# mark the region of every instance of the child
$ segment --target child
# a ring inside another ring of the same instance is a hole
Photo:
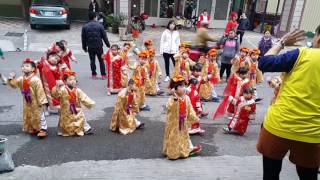
[[[215,91],[214,86],[219,83],[220,79],[219,72],[218,64],[216,62],[217,55],[217,51],[216,49],[212,49],[208,51],[207,60],[202,69],[202,82],[200,85],[199,91],[200,97],[202,100],[207,101],[219,102],[219,99],[217,94]]]
[[[56,86],[56,81],[61,79],[61,70],[59,66],[60,60],[60,56],[54,51],[52,51],[47,54],[47,58],[43,58],[39,61],[37,66],[39,70],[44,89],[48,102],[49,107],[48,108],[48,112],[46,113],[52,113],[57,114],[60,108],[60,104],[59,99],[53,98],[51,94],[52,93],[52,89]]]
[[[220,74],[220,78],[221,80],[225,71],[226,71],[227,76],[226,78],[226,82],[228,82],[229,76],[230,78],[232,63],[231,65],[231,60],[235,57],[239,50],[239,46],[240,46],[235,33],[235,30],[230,30],[228,34],[228,38],[224,40],[224,41],[221,46],[221,50],[222,48],[223,50],[221,57],[221,65]]]
[[[270,31],[268,30],[267,29],[264,33],[264,35],[259,42],[259,46],[258,47],[261,53],[260,55],[263,56],[270,50],[268,49],[272,49],[271,48],[273,44],[273,43]]]
[[[175,57],[175,62],[176,60],[173,76],[181,75],[187,80],[189,79],[191,74],[190,69],[191,64],[189,63],[192,61],[189,57],[188,52],[189,54],[189,49],[185,48],[182,48],[180,51],[180,55]]]
[[[128,67],[129,65],[129,60],[128,53],[131,48],[132,48],[132,44],[127,42],[126,41],[120,51],[120,53],[119,53],[123,61],[123,64]],[[127,84],[126,85],[127,87]]]
[[[232,65],[231,72],[232,74],[236,73],[239,69],[241,67],[245,67],[249,69],[250,65],[250,61],[248,57],[247,57],[250,51],[248,48],[244,47],[240,48],[240,52],[238,57],[237,55],[234,59],[231,60]]]
[[[137,92],[137,99],[140,110],[145,111],[150,111],[150,107],[149,106],[145,104],[145,97],[146,87],[151,86],[147,84],[150,83],[149,78],[148,72],[146,66],[147,61],[149,57],[149,52],[145,50],[138,52],[139,62],[139,64],[137,64],[132,68],[134,69],[133,76],[134,79],[137,79],[137,81],[135,81],[135,84],[138,89]]]
[[[188,133],[188,128],[189,124],[198,122],[199,118],[193,110],[191,102],[189,98],[185,93],[185,78],[181,75],[177,75],[172,78],[170,84],[170,88],[174,89],[174,93],[169,99],[166,106],[167,112],[167,116],[164,136],[163,149],[163,153],[167,158],[172,160],[180,158],[186,158],[196,153],[199,153],[202,149],[201,145],[193,146]]]
[[[16,73],[11,73],[8,79],[8,84],[13,88],[20,88],[23,96],[23,131],[29,133],[33,135],[36,134],[39,138],[43,138],[47,136],[47,125],[43,111],[47,102],[46,96],[40,79],[36,75],[36,65],[31,58],[26,58],[22,64],[22,68],[23,76],[16,78]]]
[[[129,80],[129,76],[128,67],[126,66],[122,66],[121,69],[121,84],[122,88],[126,88],[128,84]]]
[[[96,103],[88,97],[81,89],[77,88],[76,76],[75,72],[70,70],[65,72],[63,78],[64,82],[58,81],[52,92],[52,96],[60,99],[61,103],[61,109],[59,122],[58,129],[58,135],[63,136],[74,136],[72,135],[82,136],[86,134],[93,134],[93,129],[87,122],[83,113],[81,105],[83,105],[88,108],[90,108]]]
[[[276,77],[272,79],[271,78],[267,78],[267,80],[269,87],[273,88],[274,89],[274,93],[271,103],[271,105],[274,104],[278,96],[279,91],[282,83],[284,74],[283,74],[280,76]]]
[[[208,115],[208,113],[206,113],[203,111],[203,107],[201,101],[200,102],[200,97],[197,89],[198,81],[196,78],[193,78],[189,80],[189,86],[187,90],[187,95],[189,96],[193,109],[196,113],[199,118],[204,117]],[[206,130],[201,129],[199,121],[195,123],[192,123],[190,128],[189,129],[189,134],[198,134],[202,135],[205,131]]]
[[[147,84],[151,86],[149,87],[147,87],[146,90],[146,94],[149,95],[153,96],[157,95],[161,95],[165,92],[159,90],[161,89],[159,88],[158,83],[158,81],[159,83],[162,75],[162,74],[160,66],[158,62],[155,58],[155,51],[154,49],[150,49],[149,51],[148,49],[149,55],[149,60],[147,64],[146,65],[148,72],[150,81],[151,82]]]
[[[153,45],[153,41],[150,39],[144,41],[144,46],[145,50],[150,51],[148,50],[154,49]]]
[[[227,24],[225,30],[225,34],[228,35],[228,34],[232,29],[233,31],[234,29],[235,33],[238,27],[238,21],[237,23],[238,16],[237,12],[232,12],[230,15],[230,19]]]
[[[119,54],[119,49],[118,45],[112,45],[110,49],[106,54],[105,56],[105,60],[107,65],[107,94],[110,95],[112,94],[110,93],[116,93],[120,92],[122,88],[121,79],[121,69],[123,65],[123,60]]]
[[[110,125],[110,130],[115,131],[119,130],[120,133],[124,135],[131,133],[132,133],[137,129],[143,128],[145,124],[137,120],[135,116],[139,112],[139,108],[137,102],[137,98],[135,93],[136,89],[134,86],[135,83],[133,79],[130,79],[127,88],[121,90],[118,95],[117,102],[115,106],[115,109],[113,113],[112,118]]]
[[[255,118],[256,106],[255,102],[253,98],[254,91],[251,87],[247,87],[249,88],[244,89],[243,96],[237,99],[231,96],[228,97],[229,102],[233,104],[236,108],[235,114],[227,126],[222,129],[227,133],[231,133],[234,132],[242,136],[246,131],[248,126],[249,120],[254,120]]]
[[[228,97],[231,96],[238,100],[243,94],[244,89],[251,86],[251,84],[248,78],[248,69],[244,67],[241,67],[238,71],[237,73],[233,74],[230,78],[226,87],[224,91],[224,99],[220,104],[217,109],[214,115],[213,119],[216,119],[222,116],[227,112],[229,118],[232,118],[234,113],[235,113],[235,108],[233,103],[228,102]]]
[[[67,41],[63,40],[59,41],[64,45],[64,49],[61,54],[61,63],[64,64],[62,63],[66,64],[69,69],[71,69],[70,60],[77,63],[78,62],[72,52],[68,47],[68,45]]]
[[[250,65],[249,74],[249,78],[251,82],[251,86],[253,87],[254,91],[254,99],[258,102],[262,100],[262,98],[258,98],[258,96],[256,88],[256,84],[262,82],[262,73],[258,68],[258,61],[260,53],[260,50],[258,49],[252,49],[250,52]]]

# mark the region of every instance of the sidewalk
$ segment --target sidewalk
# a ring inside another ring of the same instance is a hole
[[[81,41],[81,29],[84,23],[77,22],[73,22],[70,30],[66,30],[58,27],[44,27],[40,29],[32,30],[27,22],[22,20],[12,19],[0,19],[1,28],[0,31],[0,47],[6,50],[7,45],[11,42],[14,46],[8,50],[13,51],[17,48],[24,49],[24,36],[5,36],[5,34],[9,32],[20,33],[24,33],[27,29],[27,34],[28,46],[27,50],[35,52],[44,52],[46,48],[50,46],[54,42],[63,39],[68,41],[70,49],[72,49],[75,54],[85,54],[82,50]],[[154,42],[154,47],[157,48],[157,52],[159,52],[160,41],[161,35],[165,28],[163,27],[152,28],[148,27],[140,36],[136,43],[138,47],[142,46],[144,40],[148,39],[152,39]],[[255,47],[258,43],[261,37],[261,34],[253,32],[246,32],[243,45],[250,47]],[[195,37],[196,33],[191,30],[179,30],[181,41],[192,41]],[[118,34],[113,34],[108,32],[107,35],[109,40],[111,44],[117,44],[121,45],[125,42],[120,40]],[[220,36],[224,33],[222,29],[210,29],[211,34],[216,36]]]
[[[193,180],[197,179],[206,180],[257,180],[262,179],[262,160],[260,156],[249,156],[245,157],[227,156],[221,156],[217,157],[196,157],[183,160],[172,161],[164,159],[150,159],[146,160],[136,159],[121,160],[115,161],[88,161],[72,162],[43,168],[34,166],[21,166],[16,168],[14,172],[0,175],[0,178],[11,180],[59,180],[97,180],[108,179],[112,180],[119,179],[123,180],[146,179],[158,179]],[[289,160],[284,160],[283,166],[287,167],[281,173],[280,179],[287,180],[298,180],[294,166],[287,161]]]

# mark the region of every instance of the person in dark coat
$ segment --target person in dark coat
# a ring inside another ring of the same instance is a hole
[[[237,35],[240,35],[240,44],[242,43],[243,37],[245,33],[245,31],[249,29],[250,27],[250,22],[245,13],[243,13],[240,17],[238,21],[239,25],[237,31]]]
[[[90,21],[83,26],[82,31],[81,37],[82,39],[82,47],[84,51],[89,53],[90,63],[92,74],[92,78],[95,79],[97,78],[96,66],[95,62],[95,58],[97,55],[99,62],[100,66],[100,70],[102,79],[106,79],[105,63],[104,62],[102,58],[103,52],[103,42],[105,43],[107,47],[111,47],[109,42],[103,26],[97,21],[98,17],[98,13],[92,13],[88,16]]]
[[[258,47],[261,53],[260,52],[260,56],[264,56],[269,49],[271,49],[272,45],[273,47],[273,42],[270,31],[268,30],[267,29],[264,33],[264,35],[261,39],[259,43],[259,46]]]

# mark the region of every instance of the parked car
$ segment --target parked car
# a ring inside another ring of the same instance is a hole
[[[32,29],[34,29],[39,25],[61,25],[65,27],[66,29],[70,29],[70,24],[71,22],[70,17],[70,13],[68,5],[65,1],[66,0],[32,0],[32,2],[29,10],[30,18],[30,25]]]

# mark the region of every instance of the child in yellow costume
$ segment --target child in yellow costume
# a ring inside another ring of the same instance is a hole
[[[245,67],[249,69],[250,65],[250,57],[249,59],[248,55],[250,51],[251,50],[245,47],[241,47],[243,48],[240,48],[240,52],[238,56],[237,56],[231,60],[232,66],[231,70],[232,74],[237,72],[238,71],[240,67]]]
[[[158,62],[155,58],[155,51],[154,49],[150,49],[149,51],[148,49],[149,55],[149,59],[146,65],[148,71],[150,82],[148,85],[151,85],[146,88],[146,94],[149,95],[155,96],[156,95],[161,95],[165,92],[159,90],[161,89],[159,88],[158,83],[158,81],[159,83],[162,75],[162,74],[160,66]]]
[[[209,49],[207,56],[207,60],[202,69],[202,80],[200,83],[199,93],[202,100],[207,101],[219,102],[219,99],[217,94],[215,91],[214,86],[219,83],[220,79],[219,70],[218,65],[216,61],[218,52],[216,49],[211,49],[210,51]]]
[[[185,91],[185,78],[181,75],[177,75],[172,78],[170,84],[170,88],[174,90],[173,95],[169,99],[166,106],[167,112],[167,116],[164,135],[163,149],[163,153],[167,158],[172,160],[180,158],[186,158],[196,153],[199,153],[202,149],[201,145],[193,146],[188,133],[188,128],[191,124],[199,121],[198,117],[193,109],[191,102]]]
[[[151,86],[147,84],[150,83],[148,71],[146,67],[146,64],[148,60],[149,56],[149,52],[145,50],[138,52],[139,63],[134,65],[134,67],[132,67],[133,71],[133,75],[132,77],[133,79],[137,79],[139,81],[135,81],[135,84],[138,89],[137,90],[137,102],[139,107],[141,111],[150,111],[151,108],[147,105],[145,103],[145,97],[146,87]]]
[[[60,99],[61,109],[59,122],[58,129],[58,135],[65,136],[74,136],[72,135],[82,136],[86,134],[93,134],[93,129],[87,122],[83,113],[81,105],[83,105],[88,108],[94,107],[95,102],[91,99],[80,89],[76,87],[77,83],[76,80],[76,76],[75,72],[70,70],[65,72],[63,76],[64,82],[60,81],[57,81],[57,85],[53,89],[52,96]]]
[[[139,111],[139,108],[137,102],[137,97],[135,91],[138,89],[134,86],[135,82],[133,79],[130,79],[128,83],[127,88],[124,89],[119,92],[114,112],[113,113],[110,128],[113,132],[118,130],[121,134],[126,135],[132,133],[137,129],[143,128],[145,124],[141,122],[136,119],[136,115]],[[138,81],[138,78],[134,80]]]
[[[17,78],[15,73],[10,73],[8,80],[8,84],[13,88],[20,88],[23,96],[23,131],[29,133],[33,135],[37,135],[39,138],[43,138],[47,136],[47,125],[43,111],[45,107],[48,102],[45,94],[41,80],[36,76],[36,65],[30,57],[24,60],[21,68],[24,75]]]
[[[262,73],[258,68],[258,61],[260,54],[260,50],[258,49],[252,49],[250,52],[250,61],[249,74],[249,78],[251,82],[251,86],[253,87],[254,91],[254,98],[256,102],[258,102],[262,100],[262,98],[259,98],[258,95],[257,91],[256,86],[257,83],[261,83],[263,79],[263,77]]]
[[[173,75],[173,76],[182,75],[187,81],[190,78],[191,74],[191,72],[190,67],[194,65],[193,61],[189,58],[189,49],[187,48],[183,48],[179,50],[179,55],[175,56],[175,61],[176,61],[174,70]]]

